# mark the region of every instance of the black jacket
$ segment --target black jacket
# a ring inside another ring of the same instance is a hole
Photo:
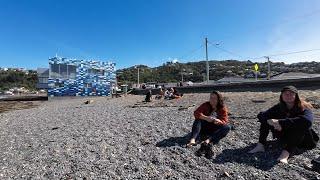
[[[301,108],[295,107],[290,110],[289,111],[286,107],[279,103],[266,111],[258,113],[258,118],[261,123],[265,122],[269,119],[278,119],[280,124],[282,128],[283,129],[287,131],[297,131],[304,132],[304,139],[302,143],[299,147],[308,148],[306,149],[311,149],[315,147],[317,142],[319,139],[318,135],[312,129],[313,118],[313,114],[311,110],[307,108],[303,110],[299,109]]]

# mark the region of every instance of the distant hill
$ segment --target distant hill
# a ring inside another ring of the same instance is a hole
[[[139,68],[140,83],[153,82],[163,83],[168,82],[178,82],[182,80],[182,75],[184,81],[203,82],[206,76],[206,61],[198,61],[200,62],[176,63],[168,62],[163,64],[162,66],[152,68],[144,65],[140,65],[136,66]],[[252,74],[254,69],[253,67],[257,62],[245,61],[231,60],[219,61],[209,60],[210,73],[209,74],[210,80],[218,80],[224,77],[247,77],[248,74]],[[278,74],[282,72],[293,72],[316,73],[320,73],[320,62],[305,62],[290,64],[286,64],[282,62],[271,62],[271,74]],[[122,69],[117,70],[117,78],[119,83],[126,83],[130,84],[133,83],[137,83],[137,74],[138,69],[135,67],[128,68]],[[267,62],[263,63],[257,63],[259,66],[259,73],[263,74],[267,74]]]
[[[167,62],[160,66],[152,68],[144,65],[138,65],[140,78],[140,83],[153,82],[163,83],[180,82],[183,77],[184,82],[188,81],[197,82],[204,82],[206,75],[206,61],[198,61],[200,62],[177,63]],[[247,75],[253,74],[253,67],[257,62],[246,61],[230,60],[221,61],[209,60],[210,72],[210,80],[218,80],[224,77],[251,77]],[[30,90],[36,89],[37,77],[37,71],[28,70],[30,71],[4,70],[0,70],[0,90],[7,90],[14,87],[24,87]],[[271,74],[278,74],[284,72],[320,73],[320,62],[303,62],[290,64],[286,64],[282,62],[271,62]],[[118,83],[121,84],[130,84],[137,83],[137,74],[138,69],[135,67],[120,69],[116,71]],[[259,71],[262,75],[267,73],[267,62],[262,63],[257,63],[259,66]]]

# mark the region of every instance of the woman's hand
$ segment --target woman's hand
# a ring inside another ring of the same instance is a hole
[[[216,118],[215,119],[214,124],[223,124],[221,120]]]
[[[270,119],[266,121],[268,122],[267,123],[275,128],[276,130],[281,131],[282,129],[281,124],[280,126],[279,120],[275,119]]]
[[[222,122],[221,120],[211,116],[206,116],[202,114],[200,114],[200,119],[204,120],[210,123],[219,124],[223,123]]]
[[[206,121],[210,123],[215,121],[215,118],[208,116],[205,118]]]
[[[280,125],[278,121],[277,124],[275,124],[274,128],[279,131],[283,130],[282,129],[281,125]]]
[[[212,117],[204,115],[203,113],[200,113],[200,119],[201,119],[210,123],[210,122],[214,122],[213,121]]]
[[[221,120],[214,117],[208,117],[207,123],[208,122],[216,124],[220,124],[223,122]]]

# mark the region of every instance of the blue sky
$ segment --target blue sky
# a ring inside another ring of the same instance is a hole
[[[229,51],[233,54],[222,51],[209,44],[209,59],[219,60],[232,59],[245,60],[266,55],[320,48],[320,0],[240,0],[146,0],[84,0],[0,0],[0,67],[23,67],[29,69],[48,66],[48,58],[56,55],[63,57],[81,59],[97,59],[116,62],[117,69],[124,68],[139,64],[143,64],[153,67],[158,66],[168,61],[176,61],[183,62],[205,60],[204,38],[207,37],[212,44],[219,43],[218,47]],[[271,61],[283,61],[287,63],[306,61],[320,61],[320,51],[311,51],[311,52],[271,57]],[[266,61],[262,57],[253,61],[261,62]]]

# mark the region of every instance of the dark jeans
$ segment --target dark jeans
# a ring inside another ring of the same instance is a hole
[[[279,139],[280,139],[281,144],[283,144],[285,151],[286,149],[289,153],[296,148],[303,142],[305,134],[305,132],[298,129],[290,128],[292,129],[282,129],[282,131],[280,132],[274,129],[274,127],[269,125],[266,120],[264,121],[260,120],[259,122],[261,123],[260,128],[259,142],[264,145],[266,144],[267,137],[270,131],[273,133],[273,137]]]
[[[223,138],[227,135],[231,128],[229,125],[216,125],[212,123],[210,123],[204,120],[196,119],[193,124],[192,130],[192,134],[191,138],[197,139],[200,136],[201,139],[205,138],[209,138],[209,139],[212,144],[216,144]]]

